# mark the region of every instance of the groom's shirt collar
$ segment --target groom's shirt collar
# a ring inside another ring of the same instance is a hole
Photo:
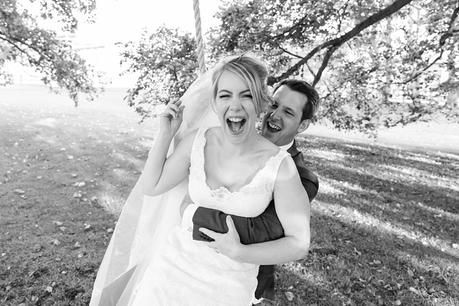
[[[286,151],[293,145],[294,141],[293,139],[291,142],[285,145],[281,146],[279,146],[280,149]]]

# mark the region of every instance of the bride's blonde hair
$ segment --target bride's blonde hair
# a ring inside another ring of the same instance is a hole
[[[267,104],[270,99],[267,88],[267,82],[268,72],[266,67],[262,62],[255,58],[246,54],[227,58],[217,65],[212,75],[212,99],[214,104],[218,89],[218,82],[223,72],[228,71],[238,75],[246,83],[250,90],[257,115],[259,115],[265,108],[266,102]]]

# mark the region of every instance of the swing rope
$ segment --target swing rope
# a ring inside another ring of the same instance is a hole
[[[202,38],[201,27],[201,22],[199,4],[199,0],[193,0],[194,15],[195,21],[195,34],[197,43],[198,61],[200,73],[203,74],[206,70],[205,66],[204,49],[204,43]]]

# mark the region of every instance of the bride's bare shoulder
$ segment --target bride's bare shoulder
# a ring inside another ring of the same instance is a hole
[[[207,130],[205,135],[207,143],[213,144],[215,143],[219,143],[219,142],[222,137],[221,132],[221,128],[217,126],[216,127],[212,127]]]
[[[260,135],[260,139],[259,137],[260,143],[260,148],[266,152],[266,154],[270,155],[274,155],[275,154],[279,151],[279,147]]]

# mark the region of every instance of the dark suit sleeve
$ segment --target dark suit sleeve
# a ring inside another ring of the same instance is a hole
[[[308,195],[309,201],[312,202],[312,201],[316,196],[318,192],[319,186],[319,182],[317,176],[311,171],[305,167],[297,167],[300,176],[301,182]]]
[[[243,244],[247,244],[278,239],[284,237],[284,233],[283,228],[275,210],[274,201],[271,201],[265,211],[259,216],[252,218],[248,218],[236,216],[232,216],[236,228]],[[270,265],[262,265],[259,269],[259,273],[257,277],[258,283],[255,294],[256,299],[263,297],[270,299],[274,299],[274,266]],[[297,167],[302,184],[306,191],[310,202],[314,199],[318,192],[319,184],[317,176],[311,171],[304,166],[304,162],[301,155],[294,159],[295,163]],[[226,229],[222,232],[227,232],[226,220],[220,211],[208,208],[198,207],[193,217],[194,221],[199,219],[204,228],[208,226],[215,229],[222,228]]]
[[[265,211],[259,216],[251,218],[236,216],[232,216],[233,221],[241,239],[241,243],[246,244],[256,243],[278,239],[284,237],[284,232],[280,221],[276,213],[275,208],[274,201],[271,201]],[[204,238],[202,233],[198,231],[198,227],[205,227],[218,232],[227,232],[226,219],[227,215],[218,210],[202,207],[198,207],[193,217],[194,228],[193,233],[193,239],[199,239]],[[317,177],[314,173],[302,165],[302,160],[295,159],[302,184],[306,191],[310,202],[314,199],[317,194],[319,185]]]

